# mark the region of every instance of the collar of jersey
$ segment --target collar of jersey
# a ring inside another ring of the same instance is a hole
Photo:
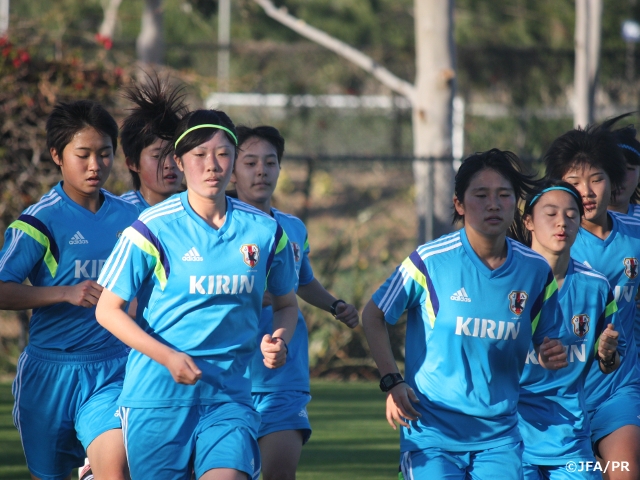
[[[150,208],[151,206],[146,200],[143,196],[141,192],[138,190],[134,192],[145,208]]]
[[[578,234],[581,239],[591,244],[597,245],[603,247],[610,245],[614,240],[616,236],[619,229],[619,224],[615,216],[610,213],[606,213],[612,221],[612,228],[610,233],[606,239],[602,239],[593,234],[582,227],[579,228]]]
[[[229,198],[225,197],[226,201],[226,209],[225,220],[222,226],[218,230],[212,227],[193,210],[188,201],[188,191],[185,191],[179,194],[181,201],[186,213],[201,227],[211,234],[220,237],[222,237],[229,227],[230,222],[233,209],[232,203]]]
[[[494,270],[492,270],[483,263],[471,246],[467,237],[465,228],[462,227],[460,237],[465,251],[480,273],[489,278],[494,278],[503,274],[510,266],[512,259],[512,248],[508,239],[505,240],[507,244],[507,257],[505,261],[501,266]]]
[[[104,200],[98,211],[95,214],[89,210],[81,206],[71,199],[66,193],[63,188],[63,181],[60,181],[54,188],[59,195],[60,195],[67,205],[76,211],[84,216],[93,220],[98,220],[105,216],[108,210],[109,210],[108,205],[109,200],[103,189],[100,190]]]

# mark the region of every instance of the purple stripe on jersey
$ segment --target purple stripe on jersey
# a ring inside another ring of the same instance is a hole
[[[267,259],[266,270],[267,274],[270,270],[270,268],[274,258],[277,247],[281,239],[283,234],[283,229],[278,222],[275,236],[275,240],[272,248]]]
[[[413,251],[409,257],[412,262],[416,267],[425,277],[427,286],[429,293],[429,297],[431,301],[435,316],[437,316],[439,309],[439,301],[432,281],[429,275],[425,264],[421,257],[417,251]]]
[[[550,271],[544,288],[534,302],[532,308],[530,319],[533,324],[533,320],[534,321],[538,314],[542,309],[544,302],[544,297],[546,293],[546,288],[554,281],[554,277],[552,272]]]
[[[35,228],[47,237],[49,241],[49,248],[53,257],[58,264],[59,262],[59,250],[53,236],[45,225],[39,220],[35,217],[25,214],[21,214],[17,219],[25,223],[26,223]]]
[[[160,256],[160,260],[164,268],[166,275],[167,279],[169,278],[170,270],[170,265],[163,247],[156,236],[152,233],[144,223],[137,219],[131,226],[133,228],[146,238],[158,251]]]

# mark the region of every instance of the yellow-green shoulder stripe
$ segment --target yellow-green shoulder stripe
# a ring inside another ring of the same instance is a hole
[[[154,258],[155,264],[154,273],[158,280],[161,288],[163,291],[167,283],[167,277],[166,272],[160,257],[160,254],[156,247],[141,233],[132,227],[128,227],[122,234],[139,248]]]
[[[26,234],[40,244],[45,248],[44,262],[48,269],[52,277],[55,277],[58,268],[58,264],[52,252],[49,238],[43,233],[36,228],[21,220],[16,220],[10,224],[8,228],[12,228],[23,231]]]

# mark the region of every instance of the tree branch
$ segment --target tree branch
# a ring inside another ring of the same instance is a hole
[[[269,0],[253,0],[261,6],[268,16],[281,23],[306,38],[330,50],[355,64],[378,79],[381,83],[397,93],[404,96],[413,104],[416,93],[415,87],[410,83],[398,77],[385,68],[376,63],[371,57],[318,29],[309,25],[303,20],[290,15],[285,8],[278,8]]]

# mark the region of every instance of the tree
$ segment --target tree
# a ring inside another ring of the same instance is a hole
[[[285,8],[278,8],[269,0],[253,0],[264,9],[267,15],[305,37],[329,49],[370,73],[383,84],[393,91],[404,96],[411,102],[413,119],[414,151],[415,160],[413,166],[416,195],[416,206],[418,218],[418,242],[422,243],[449,231],[451,204],[453,193],[453,174],[451,148],[452,114],[452,104],[455,87],[455,49],[453,39],[453,0],[414,0],[414,9],[416,40],[416,82],[412,84],[398,77],[360,51],[295,17],[289,14]],[[426,159],[438,159],[433,162]]]
[[[144,7],[142,15],[141,30],[136,43],[136,49],[139,61],[143,64],[162,64],[164,60],[164,45],[163,22],[162,0],[145,0]]]
[[[575,64],[574,85],[575,95],[574,118],[574,127],[584,127],[594,122],[594,104],[599,65],[602,12],[602,0],[576,0],[575,43]]]

